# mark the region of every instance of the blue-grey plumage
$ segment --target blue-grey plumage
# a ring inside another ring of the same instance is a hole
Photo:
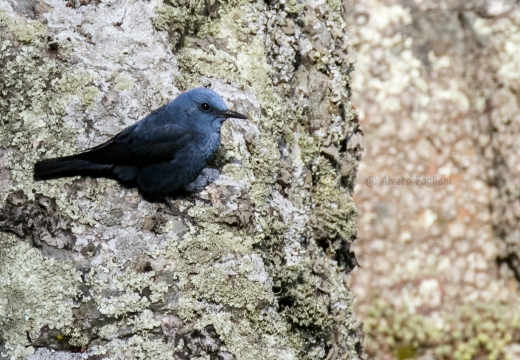
[[[108,172],[124,182],[135,182],[140,190],[146,194],[163,195],[179,190],[195,180],[218,149],[220,142],[220,130],[223,122],[229,118],[248,119],[245,115],[229,110],[220,96],[212,90],[205,88],[198,88],[180,94],[174,100],[122,131],[109,141],[76,155],[43,160],[36,163],[34,169],[34,179],[39,180],[69,176]]]

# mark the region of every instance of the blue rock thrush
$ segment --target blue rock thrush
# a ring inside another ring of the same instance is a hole
[[[113,177],[125,183],[134,183],[145,195],[158,196],[165,196],[171,193],[183,190],[185,186],[195,180],[219,147],[221,125],[228,118],[248,119],[246,116],[228,109],[220,96],[212,90],[205,88],[198,88],[182,93],[170,102],[124,130],[106,142],[79,154],[39,161],[34,165],[34,179],[39,180],[78,175],[97,175]]]

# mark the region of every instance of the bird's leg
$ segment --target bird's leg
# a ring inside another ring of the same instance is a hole
[[[169,196],[165,196],[165,201],[168,207],[169,207],[169,212],[165,207],[165,212],[171,215],[180,217],[184,224],[185,225],[187,226],[185,220],[189,221],[192,225],[196,225],[196,222],[189,215],[182,212],[173,204],[174,198],[173,198]]]
[[[198,200],[205,204],[206,205],[210,205],[212,204],[210,200],[202,198],[199,194],[201,193],[191,193],[187,195],[187,198],[194,201]]]

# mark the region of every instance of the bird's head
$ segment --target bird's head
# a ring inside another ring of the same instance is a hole
[[[231,118],[248,119],[245,115],[229,110],[226,105],[221,96],[212,90],[207,88],[196,88],[183,93],[177,97],[174,101],[179,103],[180,107],[186,111],[191,122],[205,126],[210,125],[214,128],[219,129],[222,124],[226,119]]]

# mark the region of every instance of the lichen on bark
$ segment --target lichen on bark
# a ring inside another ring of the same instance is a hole
[[[12,263],[20,264],[20,274],[32,274],[34,261],[40,261],[42,303],[25,302],[26,310],[42,316],[35,321],[21,315],[23,310],[13,310],[17,323],[0,331],[0,356],[21,357],[31,354],[50,358],[49,348],[73,359],[72,351],[104,358],[165,358],[276,359],[363,358],[359,324],[354,318],[347,276],[355,261],[348,245],[355,239],[355,210],[350,197],[361,150],[360,133],[347,89],[353,62],[338,4],[308,1],[305,5],[296,3],[221,2],[208,8],[205,2],[126,3],[121,1],[68,3],[49,0],[32,2],[33,12],[0,2],[1,64],[0,104],[3,128],[0,146],[0,195],[5,202],[2,211],[0,245],[13,260],[0,263],[1,276],[13,285]],[[162,204],[145,202],[136,190],[124,188],[110,179],[76,178],[33,183],[31,166],[38,158],[70,154],[101,142],[184,90],[197,86],[212,86],[235,110],[249,114],[250,121],[229,120],[222,129],[222,146],[215,161],[221,175],[202,189],[197,199],[179,198],[174,204],[194,221],[194,225],[168,213]],[[7,283],[4,294],[8,304],[28,298],[33,290],[20,281],[23,297]],[[51,279],[56,270],[63,273],[58,282]],[[0,325],[11,319],[0,311]],[[42,221],[28,226],[35,213]]]

